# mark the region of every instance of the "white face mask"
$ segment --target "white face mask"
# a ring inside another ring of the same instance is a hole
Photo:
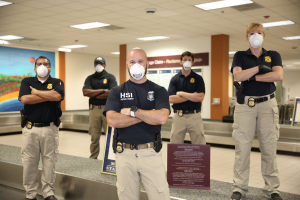
[[[100,64],[98,64],[95,68],[95,70],[99,73],[101,73],[104,69],[104,67]]]
[[[183,64],[183,66],[185,70],[189,70],[191,68],[192,64],[190,61],[185,61]]]
[[[42,65],[38,67],[37,70],[36,70],[39,77],[46,77],[48,74],[48,68],[46,66]]]
[[[249,41],[252,47],[255,48],[259,48],[261,45],[262,47],[263,37],[261,34],[256,33],[252,35],[249,39]]]
[[[137,63],[135,63],[135,64],[131,66],[129,70],[130,74],[133,79],[138,80],[142,79],[145,75],[145,67]]]

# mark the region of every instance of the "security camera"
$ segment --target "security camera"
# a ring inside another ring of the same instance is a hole
[[[156,10],[155,8],[147,8],[145,9],[147,14],[154,14]]]

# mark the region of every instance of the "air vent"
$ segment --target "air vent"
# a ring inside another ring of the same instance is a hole
[[[252,4],[241,5],[232,7],[232,8],[237,10],[240,11],[245,11],[257,9],[264,8],[264,7],[256,3],[250,3]]]
[[[101,27],[104,29],[113,30],[124,29],[124,27],[114,26],[115,25],[111,25],[109,26]]]

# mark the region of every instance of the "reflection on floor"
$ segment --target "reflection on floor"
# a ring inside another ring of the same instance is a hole
[[[300,156],[282,155],[278,154],[277,157],[277,161],[280,174],[281,185],[279,189],[282,191],[300,195]],[[234,156],[234,150],[225,148],[213,147],[211,149],[211,179],[213,179],[228,182],[232,182],[232,176]],[[86,133],[66,131],[60,131],[59,153],[88,158],[90,155],[89,151],[90,147],[90,136]],[[260,172],[261,164],[259,152],[251,152],[251,168],[249,185],[251,186],[260,188],[264,186],[264,182]],[[16,146],[21,147],[22,143],[22,137],[21,133],[16,135],[8,135],[0,137],[0,144]],[[105,137],[101,135],[100,144],[100,148],[101,150],[98,159],[102,160]],[[167,142],[164,142],[163,149],[163,158],[165,162],[165,166],[167,167]]]

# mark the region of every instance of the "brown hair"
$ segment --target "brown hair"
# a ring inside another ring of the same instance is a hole
[[[193,62],[194,62],[194,54],[188,51],[186,51],[182,53],[181,58],[181,62],[183,58],[185,56],[191,57]]]
[[[258,28],[263,32],[263,36],[265,36],[265,34],[264,30],[263,25],[257,22],[252,22],[254,23],[250,23],[247,28],[246,31],[246,38],[247,38],[249,33],[252,28]]]

